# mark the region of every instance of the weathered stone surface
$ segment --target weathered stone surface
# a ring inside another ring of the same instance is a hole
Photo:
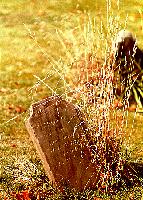
[[[30,111],[30,116],[26,123],[26,126],[39,153],[45,169],[50,181],[58,188],[64,186],[68,186],[76,189],[80,191],[87,188],[94,188],[97,182],[98,175],[95,163],[91,163],[90,151],[86,144],[86,132],[87,126],[84,120],[83,116],[77,107],[71,103],[64,100],[63,101],[61,97],[53,96],[32,105]]]

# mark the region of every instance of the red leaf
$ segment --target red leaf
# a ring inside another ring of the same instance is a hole
[[[15,109],[15,110],[17,113],[21,113],[26,111],[25,108],[24,108],[20,105],[21,106],[17,106]]]
[[[15,144],[11,144],[11,148],[12,146],[14,148],[18,146]]]
[[[22,192],[24,200],[30,200],[29,193],[30,192],[26,190]]]

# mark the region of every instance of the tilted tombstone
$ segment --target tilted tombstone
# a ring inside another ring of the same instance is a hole
[[[47,98],[32,105],[30,109],[30,117],[26,122],[26,126],[31,137],[38,151],[46,172],[51,183],[58,188],[63,188],[61,187],[67,186],[71,188],[75,188],[76,190],[81,191],[87,188],[95,188],[98,180],[98,169],[96,169],[97,166],[91,161],[91,157],[90,150],[87,145],[87,126],[81,113],[78,107],[77,107],[71,103],[64,100],[60,97],[56,96],[52,96]]]

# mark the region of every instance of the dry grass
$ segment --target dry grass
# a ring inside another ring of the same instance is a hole
[[[1,11],[0,15],[2,35],[1,43],[2,47],[1,78],[1,104],[0,108],[1,128],[1,135],[2,171],[0,180],[2,184],[1,197],[8,196],[12,196],[11,192],[17,192],[23,190],[34,190],[40,186],[40,188],[34,193],[36,197],[40,191],[46,190],[49,194],[51,192],[51,199],[62,199],[63,197],[52,190],[47,181],[42,167],[24,126],[24,120],[28,115],[27,110],[32,103],[54,93],[62,95],[65,98],[78,104],[85,113],[90,126],[95,129],[101,135],[101,122],[103,117],[103,109],[109,123],[109,115],[113,114],[113,118],[117,118],[118,124],[110,124],[115,128],[119,128],[120,132],[125,134],[119,136],[124,138],[123,150],[128,152],[131,160],[142,160],[143,156],[142,151],[143,147],[142,142],[143,136],[142,115],[129,112],[115,111],[109,109],[114,100],[104,92],[106,88],[108,92],[112,86],[108,61],[112,39],[119,29],[126,27],[134,31],[139,39],[139,44],[142,44],[142,3],[134,4],[134,2],[130,2],[131,7],[129,11],[128,2],[125,5],[123,2],[117,3],[111,0],[111,7],[106,5],[105,1],[98,3],[79,1],[78,5],[73,1],[59,3],[52,1],[47,5],[44,0],[40,2],[36,1],[7,1],[1,3]],[[69,198],[94,199],[94,191],[85,191],[85,194],[79,194],[69,193]],[[107,77],[105,82],[99,81],[102,90],[92,85],[86,85],[93,79],[98,79],[101,77]],[[123,198],[132,195],[136,196],[141,193],[141,189],[135,188],[128,192],[122,192]],[[100,97],[98,102],[99,108],[94,100],[96,95]],[[97,69],[102,69],[103,74],[99,73]],[[102,94],[107,101],[102,101]],[[115,198],[121,199],[120,193]],[[120,126],[118,118],[124,125]],[[102,118],[97,122],[97,116]],[[104,127],[108,125],[104,122]],[[126,11],[128,11],[128,18]],[[136,28],[134,25],[136,21]]]

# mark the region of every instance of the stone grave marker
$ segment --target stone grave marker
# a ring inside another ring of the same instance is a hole
[[[79,108],[71,103],[64,100],[58,96],[51,96],[32,105],[30,109],[30,117],[26,122],[26,126],[29,133],[31,137],[43,163],[45,170],[51,183],[58,188],[62,188],[66,186],[76,189],[77,191],[81,191],[88,188],[92,189],[96,186],[98,179],[98,169],[95,168],[98,166],[91,162],[91,157],[90,150],[87,145],[87,126],[84,120],[83,114],[80,112]]]

